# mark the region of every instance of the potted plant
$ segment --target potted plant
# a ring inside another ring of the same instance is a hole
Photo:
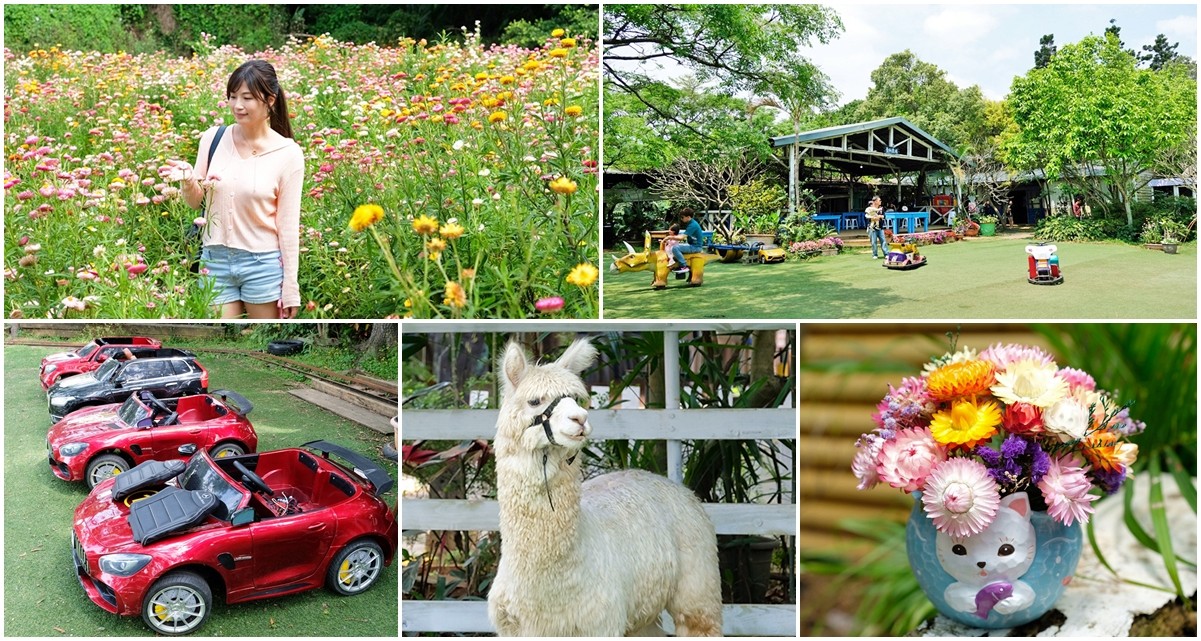
[[[994,236],[998,219],[996,216],[986,214],[976,217],[975,221],[979,224],[981,236]]]
[[[1145,220],[1140,236],[1140,240],[1146,248],[1155,251],[1159,251],[1163,249],[1162,239],[1164,235],[1159,219],[1149,218]]]
[[[1134,465],[1139,447],[1126,440],[1146,429],[1084,371],[1059,367],[1051,355],[1037,347],[999,344],[977,353],[969,348],[932,360],[922,376],[906,378],[899,387],[890,387],[873,419],[878,428],[860,437],[851,467],[864,490],[883,482],[914,496],[914,507],[907,528],[908,561],[923,591],[942,615],[965,625],[988,628],[1014,627],[1039,618],[1053,606],[1074,573],[1083,544],[1082,526],[1088,523],[1096,499],[1118,491]]]
[[[1169,219],[1165,219],[1159,224],[1162,231],[1162,245],[1164,253],[1173,254],[1177,253],[1178,244],[1187,236],[1188,230],[1183,224]]]
[[[775,244],[775,240],[781,224],[780,213],[788,200],[783,188],[778,185],[770,184],[762,177],[743,185],[733,185],[727,188],[730,197],[733,214],[734,227],[746,234],[748,243],[761,242],[768,245]]]

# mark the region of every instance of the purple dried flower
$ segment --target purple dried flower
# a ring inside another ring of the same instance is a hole
[[[1107,495],[1115,493],[1120,488],[1124,481],[1126,476],[1126,470],[1123,466],[1118,469],[1113,471],[1106,471],[1098,469],[1091,470],[1089,473],[1096,485],[1104,491]]]

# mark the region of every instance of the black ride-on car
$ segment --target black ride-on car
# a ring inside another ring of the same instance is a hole
[[[208,392],[208,372],[197,360],[193,353],[181,349],[162,348],[128,361],[108,360],[95,371],[63,379],[51,386],[47,391],[49,413],[52,423],[56,423],[71,412],[82,407],[122,402],[133,393],[146,390],[160,397],[173,397],[203,394]]]

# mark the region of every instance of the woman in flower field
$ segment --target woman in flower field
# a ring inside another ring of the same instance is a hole
[[[403,38],[387,46],[345,44],[325,35],[254,54],[201,39],[194,57],[38,50],[20,54],[5,50],[5,314],[11,318],[201,318],[213,315],[219,294],[212,281],[187,272],[191,256],[180,222],[197,217],[179,192],[196,196],[194,187],[171,180],[169,159],[197,158],[195,178],[213,189],[214,214],[205,221],[214,239],[227,181],[250,177],[237,168],[269,159],[245,160],[241,121],[216,99],[226,89],[231,72],[251,57],[268,61],[276,68],[306,170],[300,195],[297,260],[289,265],[289,249],[281,242],[285,280],[282,305],[300,308],[296,316],[322,318],[525,318],[545,314],[573,318],[597,316],[599,53],[591,39],[554,30],[539,47],[482,44],[477,30],[436,43]],[[210,173],[204,165],[212,127],[229,123]],[[231,169],[222,169],[221,149],[236,151]],[[287,282],[294,264],[296,284]]]
[[[977,354],[968,348],[932,361],[920,377],[905,378],[900,387],[891,387],[873,418],[877,429],[860,437],[852,468],[863,490],[882,482],[906,492],[920,491],[923,511],[938,531],[959,540],[985,531],[997,516],[1004,497],[1026,491],[1032,506],[1064,525],[1087,522],[1099,495],[1117,492],[1137,457],[1137,446],[1124,440],[1144,429],[1083,371],[1057,365],[1051,356],[1037,347],[998,344]]]
[[[216,295],[213,304],[221,307],[222,318],[294,318],[301,304],[297,280],[299,251],[300,204],[304,171],[304,155],[293,138],[285,93],[280,87],[274,66],[262,60],[251,60],[240,66],[228,79],[225,95],[236,124],[225,128],[212,127],[201,136],[195,170],[185,161],[169,162],[181,183],[183,198],[192,209],[206,208],[203,235],[204,248],[201,259]],[[217,130],[224,128],[229,135],[215,141]],[[212,165],[207,161],[212,150]]]

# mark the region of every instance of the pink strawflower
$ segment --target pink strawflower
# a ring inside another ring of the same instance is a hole
[[[931,473],[923,490],[922,500],[927,517],[931,519],[936,529],[952,537],[962,538],[978,534],[991,524],[995,516],[1000,502],[999,487],[989,474],[987,468],[977,460],[966,458],[953,458],[938,465]]]
[[[1088,492],[1093,488],[1086,475],[1088,468],[1079,466],[1070,456],[1064,456],[1052,460],[1048,470],[1038,485],[1048,506],[1047,514],[1067,527],[1078,521],[1082,524],[1087,524],[1090,514],[1094,512],[1091,502],[1096,501],[1099,497]]]
[[[921,428],[929,425],[930,418],[937,408],[927,392],[925,377],[905,377],[900,387],[889,386],[889,392],[877,405],[878,412],[872,417],[877,425],[887,431],[910,428]]]
[[[561,297],[553,296],[540,299],[535,303],[535,309],[541,313],[552,313],[561,310],[565,304],[565,300]]]
[[[947,459],[946,451],[934,441],[928,429],[914,429],[899,430],[893,440],[884,443],[878,456],[877,472],[881,480],[896,488],[909,492],[920,490],[934,466]]]
[[[1078,391],[1095,391],[1096,387],[1095,380],[1086,372],[1074,368],[1064,367],[1059,370],[1058,376],[1068,382],[1069,386],[1069,393],[1074,393]]]
[[[857,487],[861,490],[869,489],[878,484],[880,480],[877,470],[879,452],[886,441],[876,433],[862,434],[856,445],[858,449],[852,463],[852,472],[860,482]]]
[[[1054,358],[1039,347],[1014,344],[1002,345],[998,343],[980,352],[979,358],[993,363],[997,370],[1006,370],[1011,363],[1024,360],[1034,360],[1044,364],[1054,364]]]

